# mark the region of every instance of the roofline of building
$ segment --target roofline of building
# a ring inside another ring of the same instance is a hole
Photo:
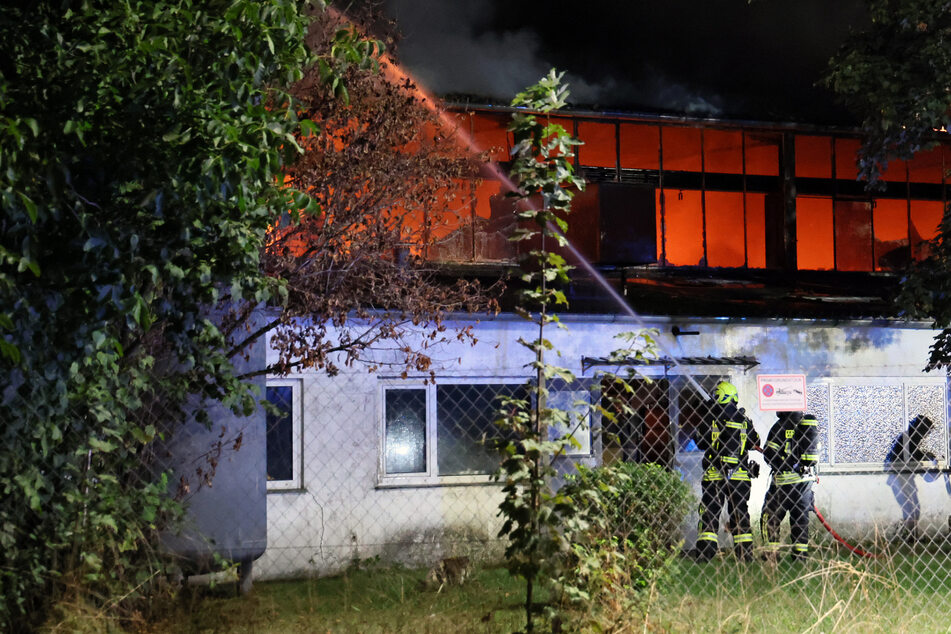
[[[693,117],[686,115],[663,114],[644,112],[630,112],[610,110],[566,109],[558,110],[556,116],[569,118],[599,120],[609,119],[622,121],[724,128],[753,128],[778,132],[798,132],[860,137],[864,135],[860,128],[853,126],[824,125],[795,122],[776,122],[740,119],[723,119],[711,117]],[[447,101],[443,103],[447,109],[469,111],[484,111],[509,114],[519,112],[534,114],[552,114],[505,105],[497,105],[486,103]],[[936,131],[933,136],[935,141],[948,136]]]
[[[677,326],[682,329],[702,325],[797,326],[832,327],[894,327],[911,330],[935,330],[931,322],[919,320],[906,320],[898,318],[801,318],[725,316],[721,317],[696,317],[653,315],[639,315],[635,316],[619,313],[575,313],[563,311],[557,312],[559,321],[567,324],[596,322],[605,323],[631,324],[638,327]],[[445,316],[447,321],[478,322],[501,322],[520,321],[528,323],[525,318],[513,312],[504,311],[494,315],[457,312],[450,313]]]

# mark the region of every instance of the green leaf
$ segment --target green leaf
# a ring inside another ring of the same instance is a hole
[[[117,447],[116,443],[109,441],[105,441],[91,436],[88,441],[90,447],[94,450],[105,453],[113,452]]]

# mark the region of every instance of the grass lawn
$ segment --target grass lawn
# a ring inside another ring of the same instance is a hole
[[[355,570],[339,576],[306,580],[257,582],[247,597],[236,597],[233,584],[222,584],[213,588],[197,588],[185,593],[173,611],[150,630],[154,632],[225,632],[284,633],[307,632],[429,632],[441,634],[451,632],[514,632],[524,627],[524,585],[511,578],[506,570],[497,568],[474,571],[464,585],[444,588],[440,590],[424,588],[427,570],[381,569]]]
[[[646,615],[633,610],[614,632],[862,632],[912,633],[951,632],[951,561],[945,549],[894,550],[880,559],[862,559],[829,548],[802,563],[782,559],[774,565],[760,560],[741,564],[728,555],[704,564],[681,559],[673,576],[659,587]],[[257,582],[249,597],[236,597],[232,583],[186,592],[167,617],[150,628],[150,632],[435,632],[513,632],[524,628],[524,586],[499,568],[476,570],[464,585],[436,590],[422,586],[427,571],[382,568],[352,571],[335,577],[294,581]]]

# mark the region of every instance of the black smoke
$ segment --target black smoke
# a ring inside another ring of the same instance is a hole
[[[575,105],[605,110],[625,110],[824,123],[844,122],[845,114],[833,105],[832,95],[817,83],[825,72],[827,61],[851,30],[863,28],[867,20],[861,0],[653,0],[519,2],[515,0],[386,0],[381,8],[400,25],[400,60],[427,88],[440,95],[467,95],[477,100],[503,103],[554,67],[565,71]]]

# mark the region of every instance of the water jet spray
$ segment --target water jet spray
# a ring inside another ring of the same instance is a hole
[[[421,103],[435,115],[440,123],[447,131],[447,136],[459,139],[465,150],[473,155],[481,155],[484,151],[447,111],[442,108],[436,98],[428,93],[414,76],[398,64],[384,52],[381,56],[381,67],[383,72],[416,93]],[[649,328],[644,320],[593,265],[570,241],[556,226],[548,222],[548,230],[562,237],[568,250],[580,266],[607,294],[625,314],[629,317],[642,329]],[[518,192],[518,187],[495,161],[488,160],[484,166],[500,183],[504,192]],[[711,400],[710,396],[690,373],[684,372],[683,375],[694,389],[706,400]],[[346,20],[346,16],[331,6],[326,9],[337,19]],[[657,346],[663,354],[670,358],[676,359],[663,343],[658,341]],[[683,371],[682,366],[675,360],[673,365]]]

